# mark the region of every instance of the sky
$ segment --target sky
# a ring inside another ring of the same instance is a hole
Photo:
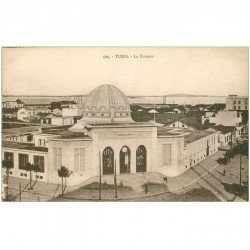
[[[163,48],[151,47],[137,47],[133,48],[115,47],[53,47],[34,47],[30,48],[2,48],[2,95],[86,95],[93,89],[98,86],[104,84],[112,84],[119,88],[127,95],[157,95],[180,94],[205,95],[225,96],[231,94],[248,96],[248,48],[244,47],[197,48],[183,47],[167,47]],[[126,55],[126,58],[117,58],[117,55]]]

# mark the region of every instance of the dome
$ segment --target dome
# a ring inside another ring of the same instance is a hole
[[[83,109],[83,116],[82,120],[89,123],[122,122],[132,122],[130,115],[130,106],[126,96],[125,96],[123,92],[116,87],[112,85],[106,84],[107,85],[102,85],[94,89],[88,96],[85,102]]]

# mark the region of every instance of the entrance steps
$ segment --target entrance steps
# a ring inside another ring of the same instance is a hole
[[[151,182],[149,183],[165,184],[165,182],[163,179],[165,176],[158,173],[150,173],[145,173],[124,174],[117,175],[116,179],[117,181],[117,185],[120,186],[122,182],[123,187],[124,186],[130,187],[136,192],[141,192],[144,190],[143,185],[146,183]],[[102,178],[102,183],[113,184],[114,184],[114,175],[103,175]],[[84,186],[89,184],[93,182],[99,182],[99,177],[97,176],[89,179],[82,183],[81,186]]]

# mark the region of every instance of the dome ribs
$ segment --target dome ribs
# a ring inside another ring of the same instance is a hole
[[[96,123],[96,121],[105,123],[111,123],[115,121],[118,122],[132,122],[130,114],[130,106],[126,96],[124,94],[120,89],[110,84],[105,84],[107,85],[102,85],[98,87],[91,91],[85,102],[83,109],[85,112],[82,119],[86,123]]]
[[[109,95],[111,99],[111,107],[115,107],[115,99],[113,91],[110,86],[111,85],[107,85],[109,90],[109,94],[111,95]]]

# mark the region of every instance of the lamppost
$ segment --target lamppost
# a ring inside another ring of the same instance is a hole
[[[154,123],[156,120],[155,118],[157,117],[155,117],[157,113],[160,113],[154,109],[151,110],[147,113],[152,114],[153,114]]]
[[[102,170],[101,163],[101,154],[99,150],[99,200],[101,200],[101,174]]]
[[[119,198],[118,197],[117,190],[117,186],[116,173],[116,158],[115,160],[114,173],[114,178],[115,192],[115,199]]]

